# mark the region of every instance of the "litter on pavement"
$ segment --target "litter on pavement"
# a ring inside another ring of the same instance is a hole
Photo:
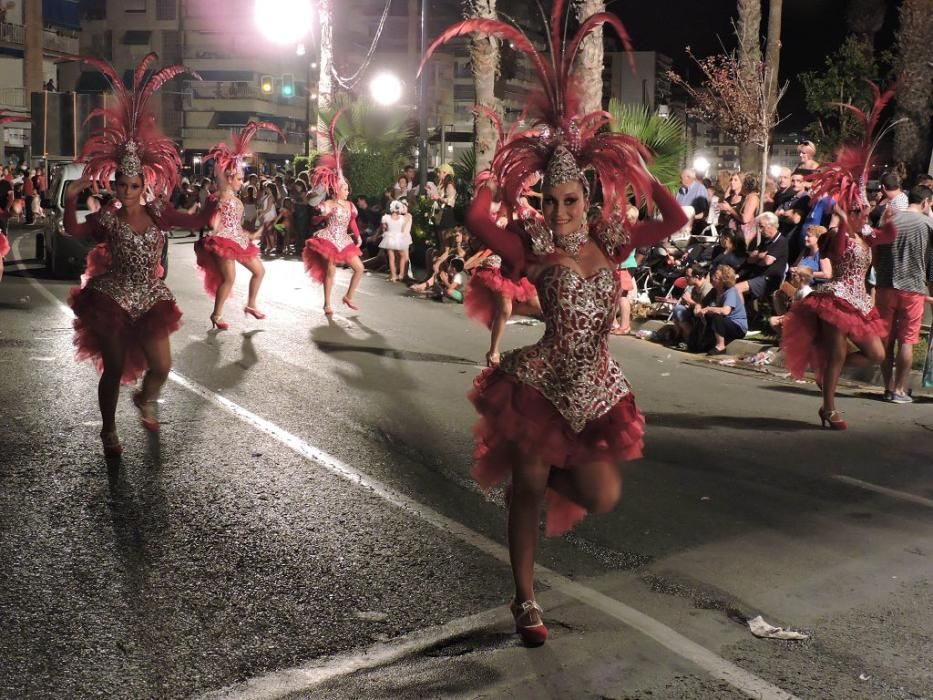
[[[753,635],[760,638],[764,638],[786,640],[805,640],[809,638],[809,635],[802,633],[773,626],[768,623],[759,615],[753,618],[748,621],[749,628]]]

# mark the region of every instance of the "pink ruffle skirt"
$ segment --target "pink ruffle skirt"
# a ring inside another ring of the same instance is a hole
[[[313,281],[319,284],[324,284],[328,263],[332,262],[339,264],[349,263],[353,258],[362,256],[362,250],[356,245],[351,243],[342,249],[337,249],[335,245],[329,241],[321,238],[314,237],[307,240],[302,255],[303,260],[306,271]]]
[[[220,259],[231,259],[239,262],[243,262],[260,254],[260,249],[251,241],[246,248],[242,248],[237,242],[225,237],[212,235],[204,238],[196,243],[194,247],[197,263],[205,291],[211,296],[215,296],[223,280],[219,263]]]

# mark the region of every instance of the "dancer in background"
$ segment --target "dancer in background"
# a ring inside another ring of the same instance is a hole
[[[3,259],[8,255],[11,249],[8,239],[1,227],[0,229],[0,281],[2,281],[4,269],[4,263]],[[3,220],[0,220],[0,224],[2,224]]]
[[[160,132],[147,108],[148,98],[167,81],[189,70],[180,65],[160,69],[147,80],[143,78],[157,56],[150,52],[136,69],[133,87],[128,89],[110,64],[90,57],[81,59],[101,71],[112,82],[117,105],[97,110],[91,116],[104,118],[104,128],[85,143],[79,160],[85,163],[82,178],[71,183],[66,192],[64,224],[69,235],[98,241],[84,286],[73,288],[68,300],[76,316],[74,342],[77,360],[91,359],[101,373],[97,396],[104,425],[101,434],[105,456],[118,457],[123,451],[116,432],[115,417],[120,383],[133,383],[145,371],[142,387],[132,396],[146,430],[155,432],[160,428],[155,412],[158,395],[171,367],[169,335],[180,327],[181,314],[169,289],[161,279],[161,255],[170,227],[197,229],[209,222],[214,210],[212,205],[197,215],[181,214],[165,203],[165,198],[172,190],[182,164],[175,143]],[[76,201],[81,192],[93,184],[108,186],[113,176],[120,207],[108,206],[79,224],[76,215]],[[146,204],[144,192],[148,186],[160,196]]]
[[[2,280],[4,269],[3,258],[10,253],[10,245],[3,228],[7,226],[8,218],[6,208],[7,202],[0,202],[0,280]],[[29,115],[11,113],[0,111],[0,125],[14,122],[29,121]]]
[[[337,140],[335,127],[344,110],[338,110],[328,127],[333,153],[319,155],[317,167],[312,172],[311,189],[323,188],[328,194],[328,199],[319,206],[327,225],[306,242],[303,255],[306,271],[314,282],[324,285],[324,313],[329,316],[333,314],[331,300],[337,264],[348,263],[352,270],[352,275],[347,292],[342,298],[342,303],[354,311],[359,309],[353,302],[353,297],[361,279],[364,269],[361,260],[361,240],[356,220],[356,207],[348,200],[350,186],[342,172],[342,145]]]
[[[836,162],[824,164],[814,177],[813,198],[833,197],[837,203],[831,229],[819,239],[820,251],[832,261],[833,279],[791,307],[784,319],[781,346],[786,368],[797,378],[803,377],[808,366],[813,369],[824,400],[818,412],[822,426],[844,431],[848,426],[835,405],[835,394],[841,372],[845,365],[880,364],[884,358],[883,339],[889,331],[866,289],[866,276],[871,263],[873,246],[893,242],[897,234],[890,220],[894,207],[887,212],[880,230],[866,226],[869,204],[864,187],[869,175],[874,150],[887,128],[874,135],[882,111],[894,94],[893,86],[883,94],[872,84],[876,100],[868,115],[851,105],[846,106],[860,119],[865,131],[861,144],[840,149]],[[849,353],[848,340],[856,345],[859,352]]]
[[[571,77],[576,50],[563,51],[563,0],[554,0],[549,30],[553,56],[542,56],[528,37],[514,26],[497,20],[465,20],[447,29],[428,49],[425,62],[438,46],[458,36],[478,32],[507,41],[529,57],[542,87],[528,97],[534,130],[499,148],[491,165],[495,178],[478,191],[467,216],[468,228],[501,258],[513,282],[525,274],[537,288],[546,324],[544,335],[538,343],[503,354],[498,367],[486,369],[477,379],[470,397],[481,417],[475,432],[477,461],[472,474],[485,489],[510,478],[508,541],[516,592],[511,607],[518,632],[527,645],[544,644],[548,633],[534,595],[534,565],[540,510],[546,496],[549,502],[547,532],[552,536],[566,531],[588,511],[605,512],[613,508],[621,493],[619,462],[641,456],[644,422],[622,370],[609,353],[608,339],[621,291],[614,269],[637,246],[656,244],[688,222],[678,203],[649,173],[643,160],[649,153],[639,141],[623,133],[599,132],[607,120],[603,112],[582,115]],[[509,223],[503,230],[489,216],[496,185],[505,204],[516,209],[527,179],[535,172],[544,172],[542,218]],[[624,212],[630,192],[638,202],[653,199],[664,219],[625,225]],[[615,14],[598,13],[589,18],[567,45],[574,47],[596,27],[608,23],[631,49],[624,28]],[[602,194],[602,214],[588,221],[588,210],[597,186]]]
[[[216,144],[205,157],[204,162],[213,161],[217,188],[217,209],[211,234],[194,244],[197,262],[203,276],[205,290],[214,297],[214,308],[210,318],[212,326],[222,331],[230,326],[222,317],[224,303],[231,294],[235,280],[237,261],[251,273],[247,303],[243,311],[259,320],[267,317],[257,307],[257,296],[264,274],[259,248],[253,242],[256,236],[248,233],[243,229],[244,207],[238,195],[243,183],[248,146],[254,135],[261,129],[272,130],[285,140],[285,134],[273,123],[250,121],[239,134],[234,136],[232,149],[225,143]]]

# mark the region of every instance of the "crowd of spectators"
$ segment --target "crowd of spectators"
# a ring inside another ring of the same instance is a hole
[[[24,164],[16,167],[4,166],[0,175],[0,216],[5,219],[31,224],[41,221],[44,217],[43,204],[47,198],[48,184],[47,176],[43,167],[29,168]]]

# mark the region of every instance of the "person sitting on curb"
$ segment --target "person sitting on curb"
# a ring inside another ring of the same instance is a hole
[[[712,276],[712,284],[717,293],[716,305],[698,309],[695,314],[706,322],[706,333],[715,339],[714,347],[708,351],[709,355],[726,355],[726,345],[733,340],[744,338],[748,330],[746,313],[742,296],[736,288],[736,273],[730,266],[720,265]]]
[[[785,316],[791,305],[795,302],[806,298],[813,290],[811,286],[814,278],[813,270],[809,267],[799,266],[791,269],[788,280],[772,295],[772,302],[776,314],[769,319],[769,324],[774,331],[779,333],[784,321]]]
[[[437,273],[434,293],[432,298],[437,301],[451,300],[457,303],[463,303],[465,285],[464,260],[460,257],[453,257],[446,262]]]
[[[675,337],[671,339],[672,343],[679,341],[690,347],[696,324],[696,312],[700,309],[713,303],[716,297],[715,291],[710,281],[708,271],[698,264],[693,264],[686,271],[686,287],[683,294],[672,312],[672,320],[675,330]]]

